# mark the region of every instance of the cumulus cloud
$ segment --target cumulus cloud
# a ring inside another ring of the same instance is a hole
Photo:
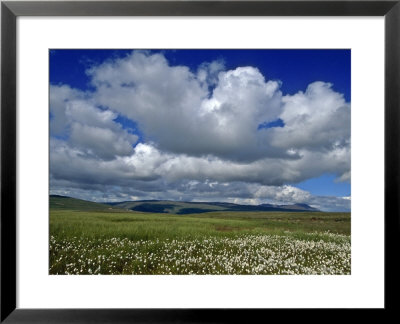
[[[80,150],[84,153],[103,159],[112,159],[118,156],[125,156],[133,153],[133,145],[138,141],[138,136],[127,132],[120,124],[114,121],[118,115],[110,110],[102,110],[94,106],[90,99],[84,100],[85,95],[79,91],[64,85],[60,86],[51,86],[50,91],[50,111],[53,112],[50,124],[50,133],[54,136],[60,135],[68,139],[68,144],[72,147]]]
[[[225,67],[224,61],[220,60],[216,60],[218,61],[206,62],[202,63],[199,67],[197,71],[197,78],[203,85],[207,87],[208,91],[208,87],[212,86],[218,83],[218,76],[219,72],[223,71]]]
[[[310,84],[304,93],[300,92],[294,95],[288,95],[282,98],[284,105],[280,117],[285,124],[285,128],[275,128],[271,140],[273,145],[278,147],[314,150],[321,151],[329,151],[337,147],[348,147],[350,139],[350,104],[345,102],[343,95],[332,90],[332,84],[321,82],[315,82]]]
[[[51,187],[54,192],[70,191],[81,192],[86,190],[98,200],[105,191],[108,198],[136,197],[160,199],[194,199],[234,201],[253,203],[271,201],[286,203],[306,202],[320,208],[332,209],[332,205],[349,206],[350,201],[339,197],[321,198],[289,185],[327,173],[337,174],[337,181],[350,181],[350,103],[346,102],[342,95],[334,91],[331,84],[319,81],[310,84],[306,90],[290,95],[282,95],[280,81],[269,80],[255,67],[245,66],[226,71],[223,61],[205,62],[194,71],[185,66],[172,66],[163,55],[140,51],[135,51],[126,57],[107,61],[88,70],[87,73],[95,90],[91,92],[83,92],[65,85],[50,85],[51,138],[50,147]],[[121,116],[138,125],[141,139],[116,120]],[[280,119],[284,127],[260,127]]]
[[[131,178],[153,179],[160,176],[170,181],[175,181],[181,179],[191,179],[201,181],[212,179],[223,182],[234,181],[240,181],[270,185],[282,185],[286,183],[296,183],[319,175],[326,172],[332,172],[337,169],[337,163],[342,162],[344,169],[347,165],[346,155],[335,151],[328,155],[318,153],[308,157],[305,161],[299,160],[265,159],[247,163],[224,160],[213,156],[197,157],[162,152],[152,145],[140,143],[134,148],[132,155],[119,157],[109,161],[90,159],[84,151],[65,143],[55,142],[51,149],[50,161],[60,166],[58,177],[62,177],[66,170],[63,164],[67,164],[69,169],[76,169],[75,173],[84,172],[84,165],[90,166],[90,172],[99,175],[94,175],[95,178],[100,179],[109,173],[113,175],[119,173],[127,180]]]
[[[64,135],[68,123],[66,115],[66,104],[71,101],[79,99],[84,99],[85,95],[81,90],[73,89],[67,85],[50,85],[49,104],[50,102],[50,131],[51,135]]]
[[[197,76],[184,66],[170,66],[161,54],[150,55],[144,52],[134,52],[131,56],[112,62],[107,62],[88,71],[97,90],[94,97],[98,104],[109,108],[133,120],[137,121],[147,138],[153,140],[160,149],[180,154],[187,154],[200,156],[210,154],[229,159],[253,160],[264,156],[285,155],[285,151],[270,147],[268,142],[258,128],[260,123],[272,121],[279,116],[281,105],[281,94],[278,81],[267,81],[256,67],[242,67],[228,71],[220,71],[222,65],[215,61],[199,68]],[[213,79],[208,83],[216,83],[211,91],[202,84],[208,79]],[[218,79],[215,78],[218,70]]]

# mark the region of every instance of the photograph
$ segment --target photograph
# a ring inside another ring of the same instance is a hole
[[[77,49],[49,48],[49,254],[48,275],[351,275],[351,49],[100,49]]]

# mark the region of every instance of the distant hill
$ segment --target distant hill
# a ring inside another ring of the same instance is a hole
[[[260,205],[243,205],[221,202],[188,202],[168,201],[154,200],[132,201],[119,202],[99,203],[63,196],[57,195],[50,195],[50,209],[57,209],[75,210],[86,211],[113,212],[124,212],[129,211],[155,213],[185,214],[202,213],[218,211],[250,211],[254,212],[261,211],[299,212],[309,211],[315,212],[320,211],[305,204],[283,205],[262,204]]]
[[[280,207],[287,209],[289,209],[299,211],[319,211],[319,210],[310,206],[306,204],[302,204],[298,203],[299,204],[287,205],[281,205]]]
[[[179,202],[173,201],[145,200],[143,201],[130,201],[115,203],[108,203],[109,205],[128,210],[145,212],[158,213],[187,214],[220,211],[269,211],[294,212],[298,211],[300,212],[309,211],[316,212],[320,210],[305,204],[285,205],[273,205],[269,204],[255,205],[242,205],[230,203],[214,202]]]
[[[115,206],[111,206],[107,204],[98,203],[64,196],[58,195],[50,195],[49,200],[49,205],[50,209],[59,209],[72,210],[87,211],[110,212],[126,212],[126,210],[120,208]]]

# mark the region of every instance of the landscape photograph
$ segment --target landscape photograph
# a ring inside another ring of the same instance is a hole
[[[49,275],[351,275],[351,51],[347,49],[49,49]]]

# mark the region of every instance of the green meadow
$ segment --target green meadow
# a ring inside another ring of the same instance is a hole
[[[153,213],[129,211],[112,206],[68,198],[58,198],[50,197],[50,217],[49,274],[56,274],[350,274],[350,213],[300,212],[240,212],[218,211],[179,215],[168,213]]]

